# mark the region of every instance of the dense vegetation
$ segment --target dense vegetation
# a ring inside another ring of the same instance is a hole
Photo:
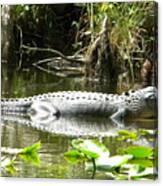
[[[101,23],[106,15],[109,19],[109,38],[114,66],[117,70],[119,67],[123,73],[129,69],[130,82],[134,82],[134,80],[138,76],[142,65],[146,59],[150,60],[157,69],[157,11],[155,2],[150,1],[150,2],[145,1],[146,2],[118,3],[85,3],[49,5],[20,5],[10,6],[10,11],[8,12],[12,17],[14,32],[15,48],[17,55],[23,57],[23,60],[27,60],[32,55],[29,55],[29,51],[22,51],[21,49],[22,45],[25,45],[38,48],[53,48],[59,50],[65,54],[73,54],[76,52],[86,53],[88,50],[91,44],[95,39],[101,30]],[[53,55],[46,52],[42,55],[45,56]],[[36,57],[35,52],[34,51],[32,56]]]
[[[3,154],[1,157],[1,174],[6,175],[10,175],[17,176],[19,171],[18,166],[18,161],[24,161],[25,163],[29,163],[34,165],[35,166],[39,166],[40,164],[40,158],[38,152],[38,151],[41,147],[41,143],[39,142],[36,143],[30,146],[26,147],[25,147],[22,149],[15,149],[2,147],[1,149],[1,153]]]

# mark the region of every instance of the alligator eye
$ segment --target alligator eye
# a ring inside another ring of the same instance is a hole
[[[152,94],[153,95],[149,95],[148,97],[145,98],[148,100],[152,100],[156,99],[156,96]]]
[[[134,93],[135,91],[136,90],[131,90],[131,93]]]
[[[123,93],[127,96],[129,96],[129,92],[127,92]]]
[[[58,111],[60,110],[55,110],[57,111],[53,113],[53,116],[56,116],[57,120],[60,116],[62,114]]]

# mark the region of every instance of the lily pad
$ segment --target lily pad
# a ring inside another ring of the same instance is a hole
[[[133,156],[131,155],[121,155],[123,156],[118,155],[117,156],[113,156],[109,158],[98,158],[96,161],[96,169],[100,171],[109,171],[109,172],[114,170],[118,167],[119,167],[124,164],[128,162],[131,158],[132,159]],[[86,165],[88,170],[92,169],[93,168],[92,165],[93,164],[87,163]]]
[[[153,161],[149,159],[133,159],[128,162],[132,164],[137,164],[142,166],[145,167],[153,167]]]
[[[144,167],[138,164],[132,164],[128,163],[130,164],[123,164],[125,165],[121,166],[120,173],[123,175],[127,175],[128,177],[128,179],[141,180],[142,177],[143,179],[151,177],[154,178],[157,174],[154,168],[152,167]]]
[[[138,136],[136,132],[134,132],[126,130],[121,130],[119,131],[118,132],[118,140],[120,141],[127,140],[136,141],[138,138]]]
[[[71,150],[69,151],[64,153],[64,155],[65,159],[72,163],[76,163],[80,161],[82,161],[86,158],[84,158],[84,154],[79,152],[80,151],[75,150]]]
[[[139,165],[134,165],[129,171],[129,177],[133,179],[139,178],[147,176],[151,176],[149,175],[153,176],[155,172],[154,170],[155,169],[151,167],[149,168],[140,169],[141,166]]]
[[[139,133],[143,136],[155,135],[156,134],[156,130],[143,129],[139,129]]]
[[[101,157],[109,157],[110,154],[108,149],[102,144],[95,140],[88,140],[90,139],[86,140],[78,139],[79,140],[74,140],[72,141],[72,145],[74,148],[82,153],[87,156],[87,158],[91,159],[93,158],[95,159]]]
[[[133,155],[134,158],[150,158],[153,154],[153,149],[151,147],[137,146],[132,146],[130,147],[129,147],[126,149],[124,151],[125,154],[129,154]]]

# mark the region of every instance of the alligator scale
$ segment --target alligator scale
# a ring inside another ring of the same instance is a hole
[[[2,115],[25,115],[29,117],[33,120],[44,121],[50,121],[61,117],[72,116],[91,115],[108,117],[116,123],[120,124],[123,118],[132,118],[136,117],[149,118],[154,117],[156,113],[157,89],[151,86],[136,91],[132,90],[123,93],[119,95],[117,94],[107,94],[91,92],[70,91],[49,93],[35,96],[26,98],[11,98],[7,99],[3,98],[1,100],[1,107]]]

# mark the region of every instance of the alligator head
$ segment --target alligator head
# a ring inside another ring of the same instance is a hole
[[[158,92],[156,87],[148,86],[150,87],[145,88],[141,90],[142,92],[143,98],[144,96],[145,107],[144,112],[145,110],[144,114],[144,116],[146,112],[147,115],[145,116],[154,117],[157,113],[157,106]],[[152,113],[153,115],[153,116],[151,115]]]
[[[157,104],[158,92],[156,87],[150,86],[145,88],[144,88],[137,91],[138,96],[139,98],[139,102],[136,102],[135,100],[135,108],[138,104],[139,105],[139,109],[137,110],[139,110],[138,115],[140,111],[141,112],[140,117],[147,118],[155,117],[157,114]]]

